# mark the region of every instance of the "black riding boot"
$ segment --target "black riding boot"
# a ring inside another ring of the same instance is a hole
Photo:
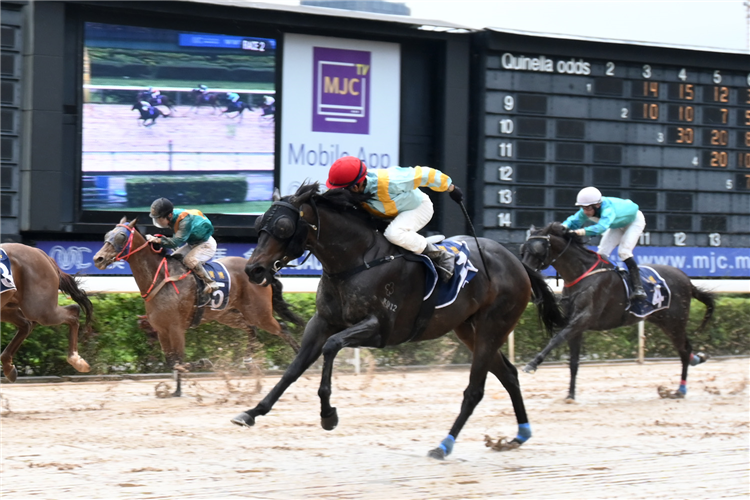
[[[430,258],[434,263],[441,281],[446,282],[450,281],[454,271],[455,257],[453,253],[446,250],[442,250],[431,243],[428,243],[425,249],[422,253]]]
[[[627,266],[629,271],[631,288],[630,300],[637,300],[646,299],[647,296],[642,286],[639,269],[635,261],[632,257],[625,260],[624,262]]]

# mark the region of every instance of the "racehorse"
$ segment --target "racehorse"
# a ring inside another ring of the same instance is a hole
[[[252,106],[242,101],[233,102],[229,101],[225,110],[221,112],[221,115],[226,115],[224,114],[236,112],[237,114],[229,118],[238,118],[242,121],[243,112],[247,109],[248,110],[252,110],[253,108]],[[226,116],[229,117],[229,115]]]
[[[104,244],[94,257],[94,263],[97,268],[104,269],[115,261],[126,260],[129,264],[135,281],[145,302],[148,321],[156,332],[169,367],[177,369],[177,387],[173,396],[181,396],[180,371],[193,365],[182,365],[185,352],[185,332],[191,326],[214,320],[231,327],[245,330],[248,334],[250,351],[256,337],[256,326],[284,339],[296,351],[300,348],[284,325],[279,323],[273,316],[274,311],[284,320],[300,324],[301,320],[283,299],[280,282],[276,281],[271,289],[263,288],[249,282],[244,274],[245,259],[238,257],[227,257],[215,261],[224,265],[230,276],[231,286],[227,304],[221,311],[197,306],[197,292],[203,288],[202,284],[198,288],[196,281],[178,259],[170,256],[159,246],[147,242],[145,238],[136,228],[137,218],[129,222],[123,217],[119,224],[105,235]],[[220,290],[213,294],[224,294]]]
[[[605,330],[633,324],[643,319],[629,312],[629,302],[623,280],[614,266],[586,247],[581,237],[569,231],[559,223],[554,222],[541,229],[532,227],[529,236],[522,249],[522,261],[538,271],[553,266],[565,282],[562,297],[563,308],[569,320],[569,324],[555,335],[545,348],[523,368],[526,373],[533,373],[552,349],[567,341],[570,349],[570,385],[567,399],[572,402],[575,398],[575,387],[582,341],[584,332]],[[703,363],[708,357],[702,353],[693,354],[686,330],[692,297],[705,304],[706,310],[703,320],[697,331],[701,332],[713,315],[715,300],[713,294],[695,287],[685,273],[675,267],[660,265],[649,265],[665,280],[671,295],[670,306],[650,313],[645,319],[661,328],[678,351],[682,364],[681,385],[674,394],[660,389],[661,397],[680,398],[685,397],[688,367]]]
[[[159,116],[163,116],[167,118],[171,116],[171,114],[167,114],[163,112],[159,109],[151,105],[144,105],[145,101],[141,102],[136,102],[130,110],[138,110],[140,115],[138,120],[143,120],[143,125],[148,127],[154,125],[156,120]],[[151,120],[150,124],[145,123],[149,120]]]
[[[480,239],[482,258],[474,241],[466,241],[479,272],[463,288],[455,301],[443,308],[423,307],[423,284],[428,270],[424,262],[413,262],[414,254],[406,254],[386,240],[371,216],[359,207],[366,196],[338,188],[319,195],[318,183],[305,183],[291,196],[281,199],[276,194],[271,207],[257,222],[258,244],[245,269],[250,281],[268,286],[274,273],[308,249],[322,262],[323,270],[316,297],[317,312],[306,326],[299,352],[278,383],[257,406],[234,417],[231,422],[245,426],[254,426],[256,416],[267,414],[286,389],[322,354],[324,358],[321,384],[318,392],[321,402],[321,425],[326,430],[332,430],[338,423],[337,411],[330,403],[333,360],[343,347],[386,347],[406,342],[436,339],[453,330],[473,353],[469,385],[465,391],[460,413],[446,439],[428,455],[441,460],[451,452],[456,438],[482,397],[488,371],[497,377],[509,393],[519,426],[519,434],[509,445],[516,448],[530,437],[531,433],[515,367],[500,350],[534,294],[541,317],[548,329],[565,324],[553,294],[540,274],[525,266],[503,246],[489,239]],[[464,235],[451,240],[469,240]]]
[[[6,269],[5,265],[1,265],[3,288],[10,286],[0,293],[0,314],[2,321],[14,324],[18,329],[12,340],[8,344],[0,356],[3,372],[10,382],[16,382],[18,372],[13,364],[13,357],[23,342],[38,324],[48,326],[66,323],[69,328],[69,342],[67,360],[78,372],[87,372],[91,369],[88,364],[78,353],[79,312],[82,308],[86,315],[84,330],[90,332],[93,315],[93,307],[85,292],[80,288],[76,278],[61,271],[53,259],[39,249],[16,243],[4,243],[0,247],[7,255],[10,261],[10,269]],[[64,306],[58,306],[58,289],[69,296],[77,303]]]
[[[144,101],[155,107],[156,106],[162,105],[168,108],[170,112],[170,114],[175,112],[175,105],[168,96],[159,94],[156,98],[152,97],[151,93],[146,91],[138,92],[135,103],[139,103]]]
[[[192,89],[191,94],[193,98],[193,103],[190,109],[197,113],[199,107],[207,106],[211,106],[215,112],[219,107],[220,103],[220,98],[225,94],[221,93],[211,92],[204,93],[197,89]]]

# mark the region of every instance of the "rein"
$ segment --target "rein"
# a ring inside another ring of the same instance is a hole
[[[606,271],[610,271],[610,269],[603,268],[595,271],[593,270],[601,263],[609,263],[603,259],[600,254],[597,253],[597,261],[582,275],[572,282],[564,285],[565,288],[571,287],[579,282],[583,279],[594,274]]]
[[[179,277],[175,278],[169,276],[167,257],[165,256],[160,263],[156,271],[151,285],[147,291],[141,295],[148,303],[153,296],[149,297],[153,290],[154,296],[167,283],[172,283],[176,293],[179,294],[179,290],[174,282],[182,280],[193,272],[189,270]],[[126,224],[117,224],[117,227],[123,227],[127,229],[130,234],[126,243],[121,251],[115,256],[114,261],[127,261],[133,255],[150,244],[153,252],[158,253],[151,242],[147,241],[142,245],[136,249],[131,251],[125,255],[121,255],[128,249],[132,249],[132,243],[135,232],[135,229]],[[165,277],[154,290],[154,288],[162,267],[164,268]],[[114,241],[107,241],[111,244],[114,246]]]

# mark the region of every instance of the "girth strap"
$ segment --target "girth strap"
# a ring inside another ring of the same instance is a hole
[[[390,262],[400,257],[404,257],[404,254],[396,254],[394,255],[388,255],[363,264],[352,269],[338,273],[334,274],[328,274],[329,278],[341,279],[345,279],[365,270]]]

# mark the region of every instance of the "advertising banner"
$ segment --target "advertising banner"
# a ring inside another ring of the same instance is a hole
[[[370,168],[382,168],[398,165],[400,124],[400,48],[399,44],[288,34],[284,38],[283,86],[283,107],[282,111],[280,189],[282,195],[293,194],[304,181],[325,182],[330,165],[339,157],[350,155],[359,157]]]
[[[634,254],[639,265],[663,264],[679,268],[691,278],[750,278],[750,249],[710,247],[636,247]],[[37,246],[53,258],[64,272],[71,274],[80,273],[84,275],[131,275],[129,265],[125,262],[118,262],[102,272],[93,265],[93,257],[102,246],[102,242],[40,241]],[[256,244],[229,244],[223,243],[218,246],[214,259],[231,256],[250,258]],[[322,266],[315,256],[311,256],[301,267],[282,269],[281,274],[287,276],[318,276],[322,274]],[[555,276],[554,268],[549,268],[543,272],[548,276]],[[621,264],[615,252],[611,257],[612,263]],[[297,264],[303,260],[305,256],[290,263]],[[476,255],[471,259],[479,259]],[[589,249],[595,250],[596,246]]]

